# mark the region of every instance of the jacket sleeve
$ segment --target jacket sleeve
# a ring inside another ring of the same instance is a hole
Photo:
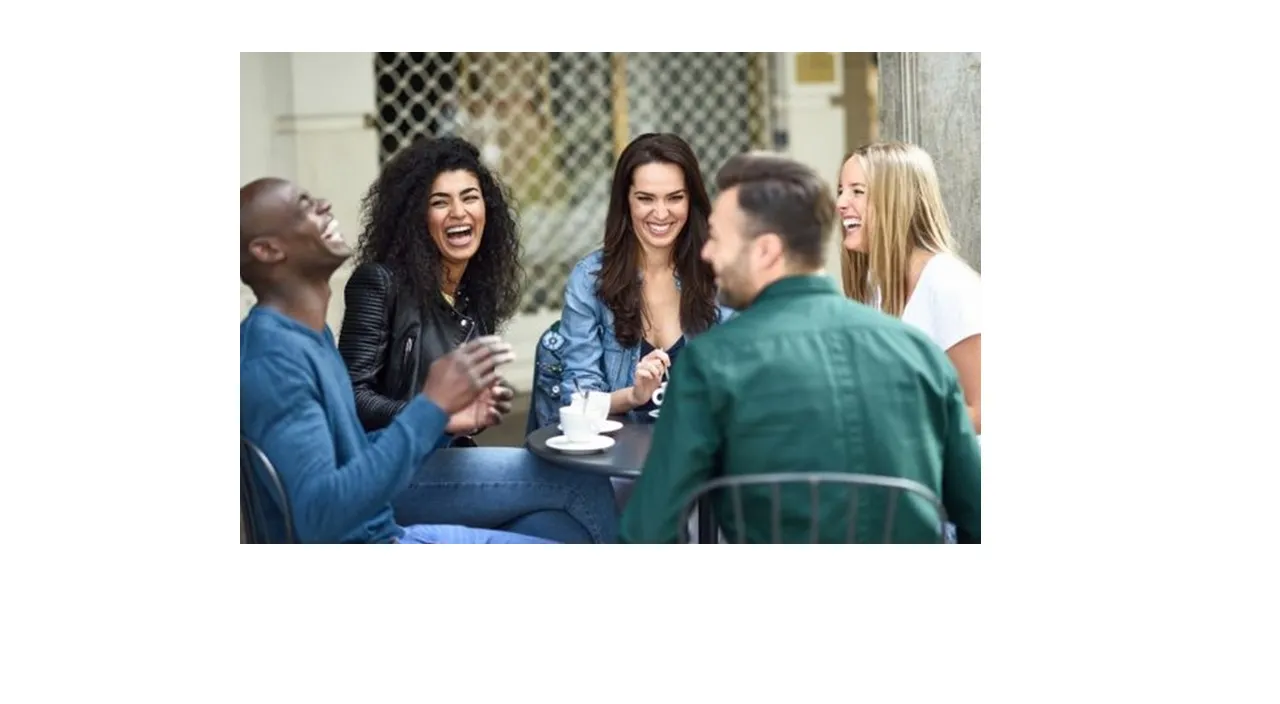
[[[366,431],[372,431],[387,427],[407,403],[382,395],[377,389],[387,361],[391,328],[392,306],[392,281],[389,271],[375,264],[367,263],[355,268],[345,288],[345,308],[339,339],[338,348],[351,376],[358,415]]]
[[[571,273],[565,288],[564,305],[561,315],[559,334],[563,339],[561,351],[563,362],[560,385],[560,403],[565,406],[570,403],[575,386],[581,390],[611,391],[603,373],[602,322],[601,304],[594,289],[596,280],[594,260],[590,256],[577,264]]]

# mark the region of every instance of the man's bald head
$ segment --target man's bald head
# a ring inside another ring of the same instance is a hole
[[[314,198],[289,180],[268,177],[253,181],[240,188],[241,280],[257,293],[274,271],[284,270],[284,274],[303,275],[320,272],[327,278],[352,252],[338,234],[328,201]]]
[[[279,178],[263,178],[251,182],[240,189],[240,217],[241,251],[242,260],[249,255],[249,244],[254,238],[272,234],[280,230],[287,212],[289,182]]]

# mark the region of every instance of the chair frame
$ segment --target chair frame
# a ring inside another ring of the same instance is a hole
[[[932,491],[918,482],[903,478],[877,475],[830,472],[783,472],[749,475],[722,476],[709,481],[698,488],[685,503],[680,516],[680,539],[682,543],[689,543],[688,525],[690,517],[699,505],[710,506],[713,502],[700,500],[714,497],[715,492],[725,489],[732,489],[736,531],[740,541],[744,540],[746,533],[742,507],[741,488],[748,486],[773,485],[773,494],[771,498],[772,533],[775,544],[781,540],[781,513],[780,490],[783,485],[809,484],[811,500],[810,525],[810,543],[817,542],[819,531],[818,511],[819,499],[818,487],[823,484],[844,484],[852,487],[848,534],[845,542],[852,543],[855,534],[858,493],[856,487],[873,486],[892,489],[886,514],[885,542],[891,536],[900,495],[904,492],[915,494],[928,501],[937,515],[940,541],[946,542],[947,513],[942,503]],[[711,525],[719,525],[712,518]]]
[[[260,515],[258,502],[260,498],[254,490],[252,479],[254,475],[253,460],[257,460],[278,497],[277,503],[283,516],[286,543],[296,543],[291,504],[276,470],[267,455],[256,444],[241,435],[241,495],[242,535],[249,543],[261,543],[263,535],[261,527],[256,523]]]

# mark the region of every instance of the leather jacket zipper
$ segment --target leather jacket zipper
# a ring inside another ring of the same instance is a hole
[[[414,374],[416,366],[413,363],[412,353],[414,348],[414,337],[410,336],[405,340],[402,358],[401,372],[404,383],[407,388],[404,391],[404,398],[408,399],[412,399],[412,391]]]

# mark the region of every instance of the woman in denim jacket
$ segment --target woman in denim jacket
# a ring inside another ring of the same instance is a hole
[[[602,249],[588,255],[575,266],[566,285],[565,302],[558,330],[548,331],[539,345],[556,357],[558,395],[541,394],[549,400],[567,406],[575,389],[611,392],[611,414],[654,411],[653,396],[686,340],[727,318],[731,311],[717,304],[714,272],[699,256],[707,238],[710,203],[694,153],[685,141],[672,134],[644,134],[632,142],[620,156],[614,175]],[[554,420],[559,406],[535,409],[541,425]],[[550,377],[545,369],[538,370],[539,377]]]

